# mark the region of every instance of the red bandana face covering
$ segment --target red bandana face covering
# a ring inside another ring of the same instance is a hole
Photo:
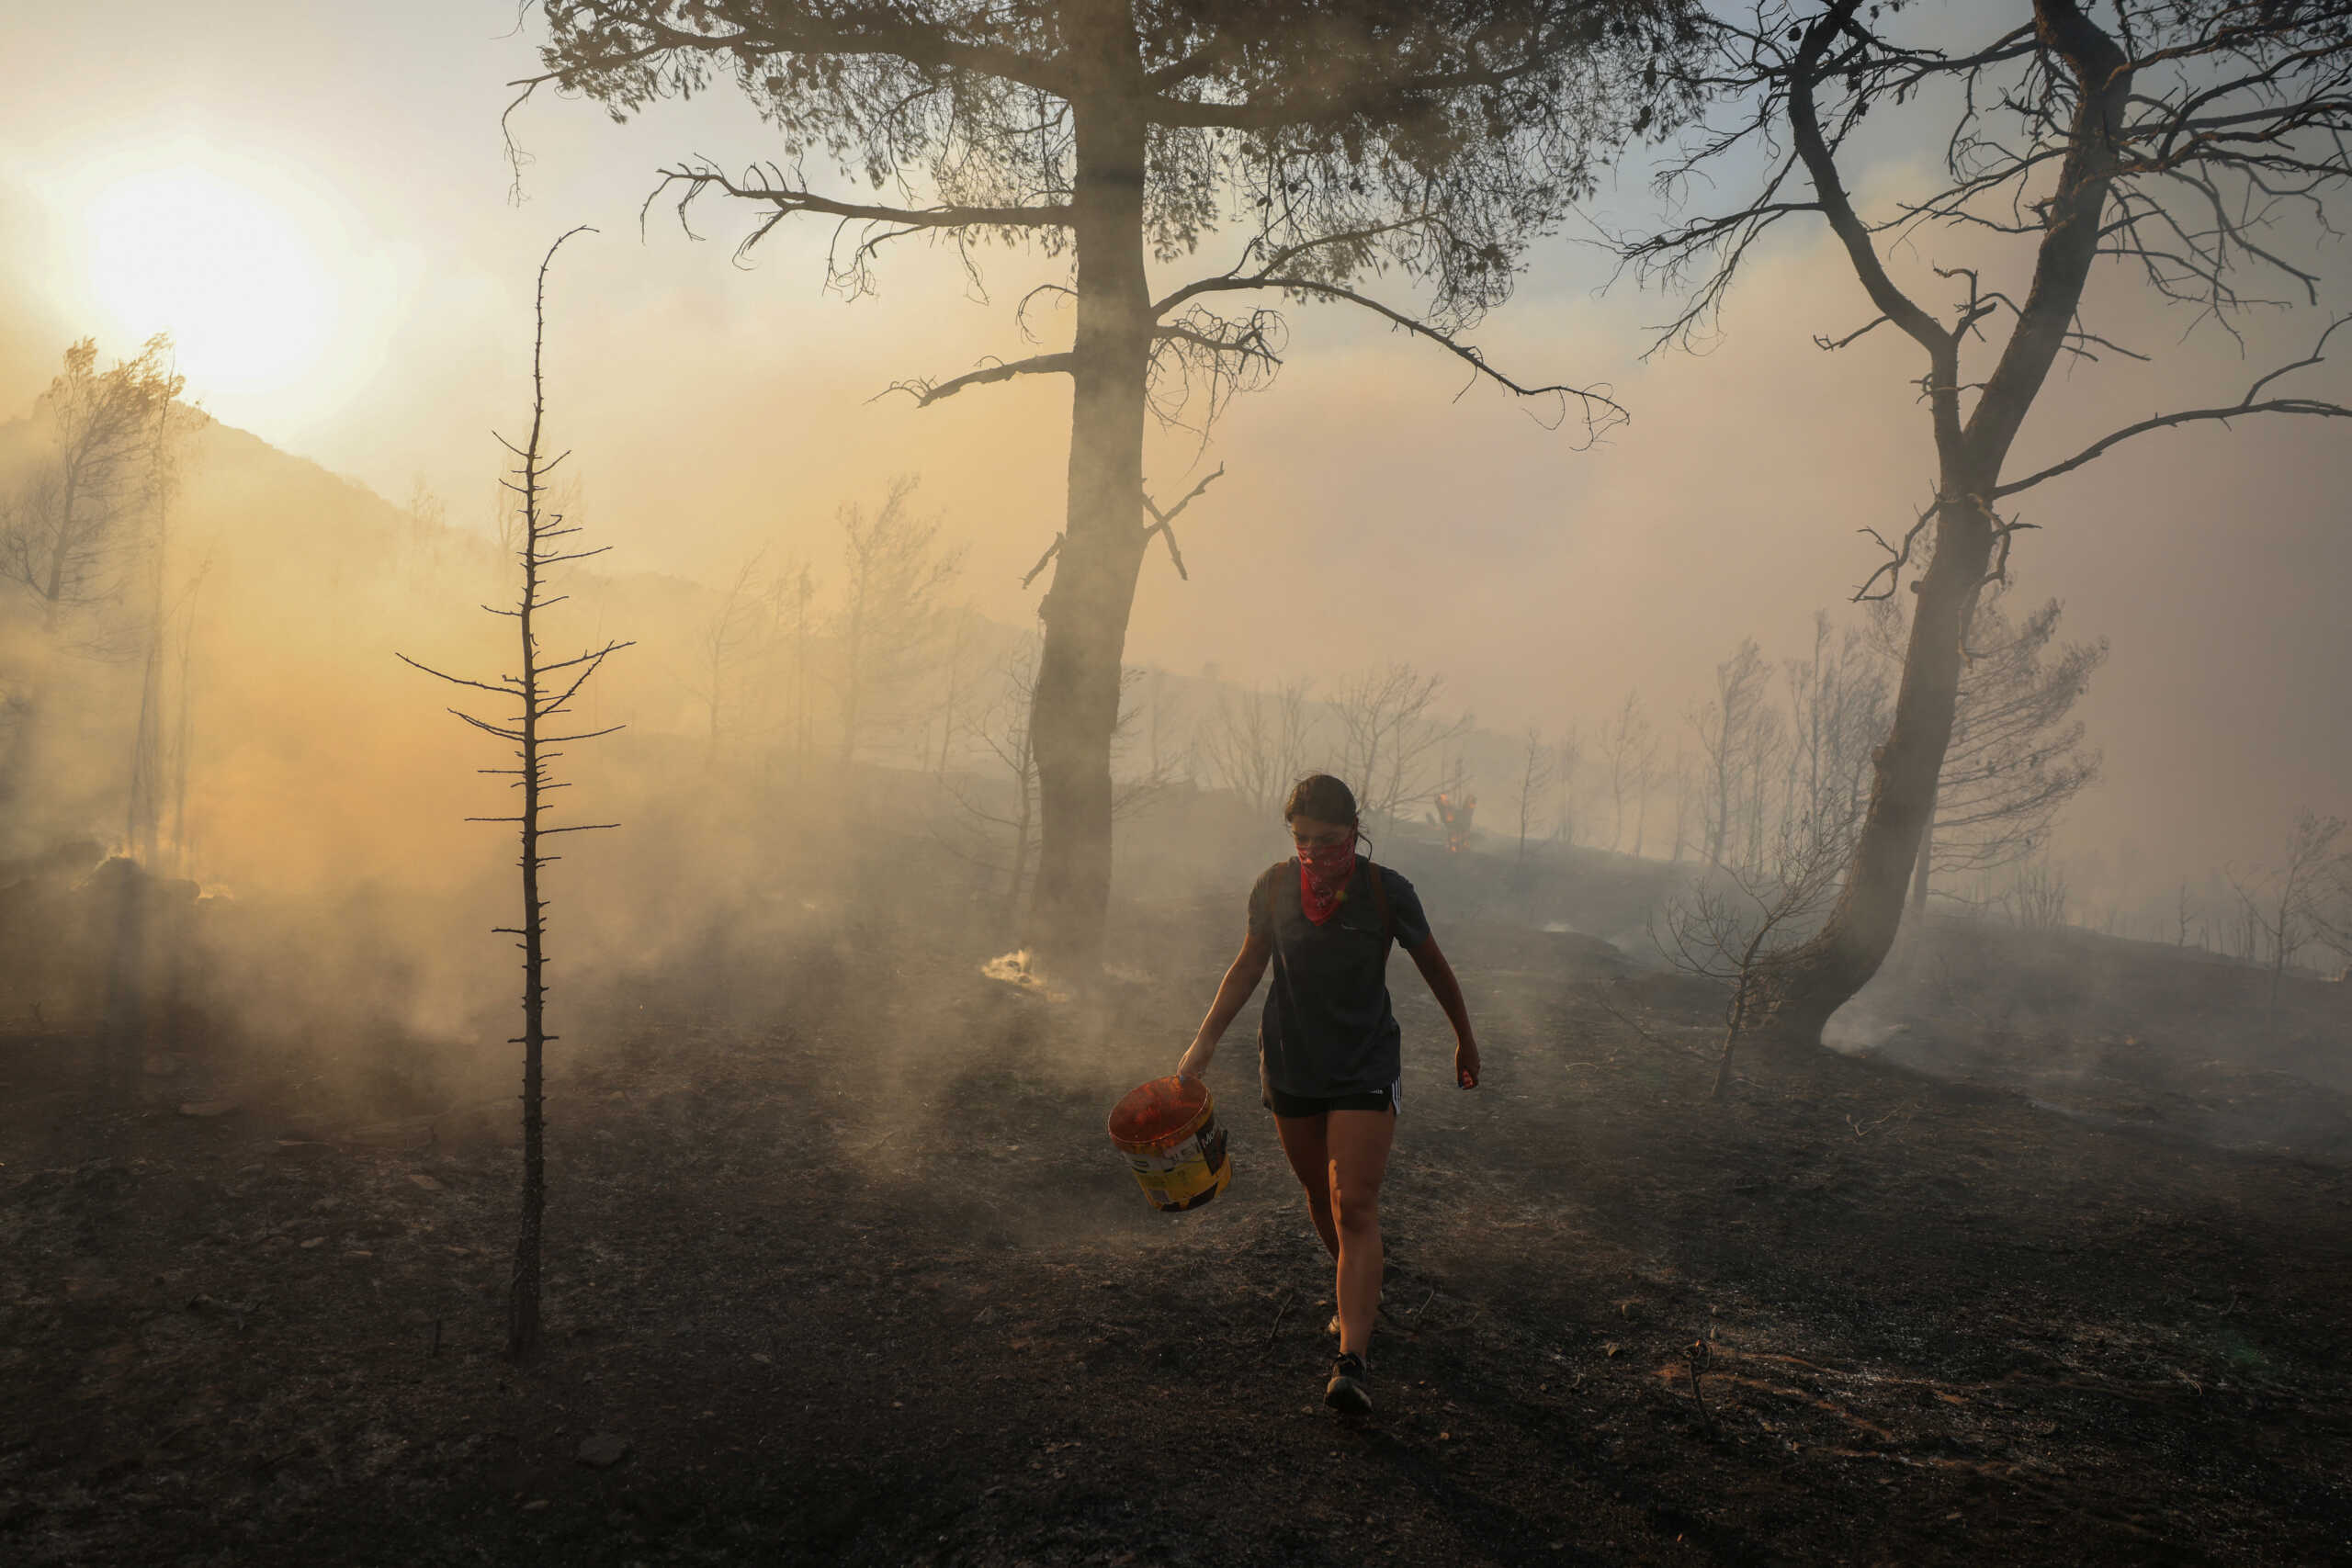
[[[1345,889],[1357,865],[1357,837],[1353,833],[1339,843],[1298,852],[1303,909],[1311,922],[1323,925],[1337,912]]]

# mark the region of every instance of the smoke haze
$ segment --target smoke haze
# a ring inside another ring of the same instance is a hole
[[[628,570],[718,584],[756,549],[824,560],[833,509],[906,470],[968,552],[965,583],[981,613],[1019,626],[1035,601],[1017,588],[1059,514],[1065,393],[1050,379],[975,389],[925,412],[880,391],[899,378],[946,375],[1017,346],[1009,304],[1046,270],[1019,254],[983,253],[988,300],[972,299],[952,254],[911,241],[885,263],[882,296],[850,305],[820,294],[822,226],[786,225],[735,270],[736,215],[703,209],[694,246],[660,207],[634,228],[656,150],[760,145],[728,94],[618,129],[545,103],[517,115],[526,205],[506,208],[495,85],[530,62],[501,8],[449,5],[407,16],[398,29],[329,11],[289,36],[260,6],[147,14],[157,47],[121,71],[65,68],[107,48],[119,19],[60,11],[31,24],[55,70],[6,108],[0,408],[23,412],[70,337],[97,331],[109,358],[148,329],[75,292],[80,212],[94,186],[160,143],[236,173],[272,154],[283,195],[336,284],[334,329],[322,360],[277,385],[211,383],[189,362],[190,392],[219,416],[401,501],[420,476],[462,526],[489,529],[488,430],[511,427],[521,398],[524,263],[557,220],[596,221],[606,232],[566,258],[550,320],[554,407],[600,529]],[[1912,357],[1883,334],[1828,356],[1808,340],[1860,321],[1859,290],[1817,243],[1781,246],[1744,281],[1711,353],[1636,358],[1666,302],[1625,286],[1596,301],[1597,262],[1566,244],[1541,253],[1522,297],[1475,336],[1514,372],[1611,386],[1634,421],[1587,453],[1487,386],[1467,389],[1446,356],[1327,310],[1294,310],[1292,351],[1276,388],[1233,405],[1204,454],[1184,430],[1158,440],[1148,480],[1168,497],[1219,462],[1228,473],[1182,526],[1192,582],[1148,561],[1129,642],[1130,660],[1187,673],[1320,680],[1387,658],[1437,671],[1488,728],[1596,726],[1636,685],[1669,734],[1739,635],[1791,655],[1816,605],[1837,605],[1876,562],[1857,528],[1900,526],[1928,491],[1925,422],[1903,396]],[[2086,894],[2128,908],[2214,865],[2264,854],[2298,805],[2341,806],[2352,725],[2331,695],[2348,635],[2327,591],[2352,565],[2332,514],[2352,472],[2339,432],[2262,423],[2165,434],[2026,499],[2019,590],[2065,601],[2071,633],[2110,637],[2116,652],[2083,707],[2107,774],[2061,829],[2060,850]],[[2237,347],[2209,329],[2151,373],[2104,364],[2053,389],[2026,459],[2141,411],[2231,396],[2287,339]],[[2186,321],[2109,318],[2110,335],[2162,347]],[[1349,612],[1300,614],[1303,582]],[[1630,175],[1602,206],[1639,210]],[[315,860],[297,831],[279,852]]]

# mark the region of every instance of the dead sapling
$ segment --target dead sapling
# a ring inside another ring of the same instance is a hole
[[[1729,983],[1724,1032],[1710,1094],[1718,1102],[1728,1096],[1735,1050],[1742,1038],[1770,1019],[1773,984],[1783,956],[1807,937],[1838,890],[1852,814],[1831,812],[1788,812],[1764,863],[1748,867],[1725,863],[1666,902],[1662,921],[1653,927],[1653,940],[1667,961],[1684,973]]]
[[[1283,1323],[1289,1314],[1297,1296],[1297,1289],[1294,1286],[1284,1297],[1270,1332],[1264,1348],[1270,1349],[1278,1337]]]
[[[1712,1361],[1713,1356],[1710,1342],[1702,1336],[1684,1348],[1683,1355],[1690,1380],[1690,1392],[1701,1423],[1709,1434],[1714,1434],[1716,1427],[1713,1415],[1708,1409],[1703,1393],[1703,1377]]]
[[[517,767],[477,770],[485,774],[513,778],[521,796],[516,816],[469,818],[467,821],[511,823],[519,828],[522,926],[496,931],[515,937],[524,954],[523,1034],[508,1042],[524,1046],[523,1121],[524,1164],[521,1216],[510,1294],[507,1356],[515,1362],[527,1361],[539,1342],[542,1229],[545,1203],[543,1072],[545,1046],[559,1038],[545,1032],[546,901],[541,896],[540,871],[560,857],[543,852],[543,840],[557,834],[610,829],[610,823],[548,825],[544,819],[548,792],[565,786],[551,778],[548,765],[563,753],[549,748],[614,733],[621,725],[560,734],[571,704],[607,657],[631,644],[609,641],[602,647],[560,661],[542,658],[538,617],[567,596],[547,593],[551,569],[603,553],[604,548],[573,549],[560,542],[580,532],[546,506],[548,475],[570,454],[544,457],[544,393],[545,283],[556,251],[574,234],[595,231],[583,226],[560,236],[544,257],[537,276],[532,371],[533,406],[529,437],[521,448],[498,438],[520,464],[501,484],[518,498],[523,526],[515,547],[522,581],[514,609],[482,608],[518,622],[521,671],[488,683],[453,675],[397,654],[403,661],[444,681],[508,699],[515,705],[510,717],[484,718],[454,707],[449,710],[467,724],[514,746]]]

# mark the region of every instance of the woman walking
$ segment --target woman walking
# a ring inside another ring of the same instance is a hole
[[[1349,1415],[1371,1410],[1366,1355],[1379,1303],[1384,1264],[1377,1206],[1398,1108],[1401,1039],[1385,977],[1389,943],[1403,944],[1454,1029],[1456,1080],[1466,1090],[1479,1082],[1479,1055],[1459,985],[1430,932],[1418,896],[1405,877],[1360,856],[1357,804],[1345,783],[1319,773],[1298,781],[1284,807],[1297,855],[1261,874],[1249,896],[1247,936],[1177,1072],[1187,1078],[1205,1076],[1225,1032],[1271,966],[1273,972],[1260,1030],[1261,1089],[1290,1165],[1305,1190],[1310,1216],[1336,1268],[1340,1349],[1326,1388],[1326,1404]]]

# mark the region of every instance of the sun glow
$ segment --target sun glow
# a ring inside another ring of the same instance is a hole
[[[312,246],[288,212],[242,184],[199,166],[186,164],[130,174],[102,188],[85,209],[90,286],[96,303],[130,339],[168,331],[192,394],[267,392],[298,380],[317,363],[327,343],[335,301],[334,290]]]

